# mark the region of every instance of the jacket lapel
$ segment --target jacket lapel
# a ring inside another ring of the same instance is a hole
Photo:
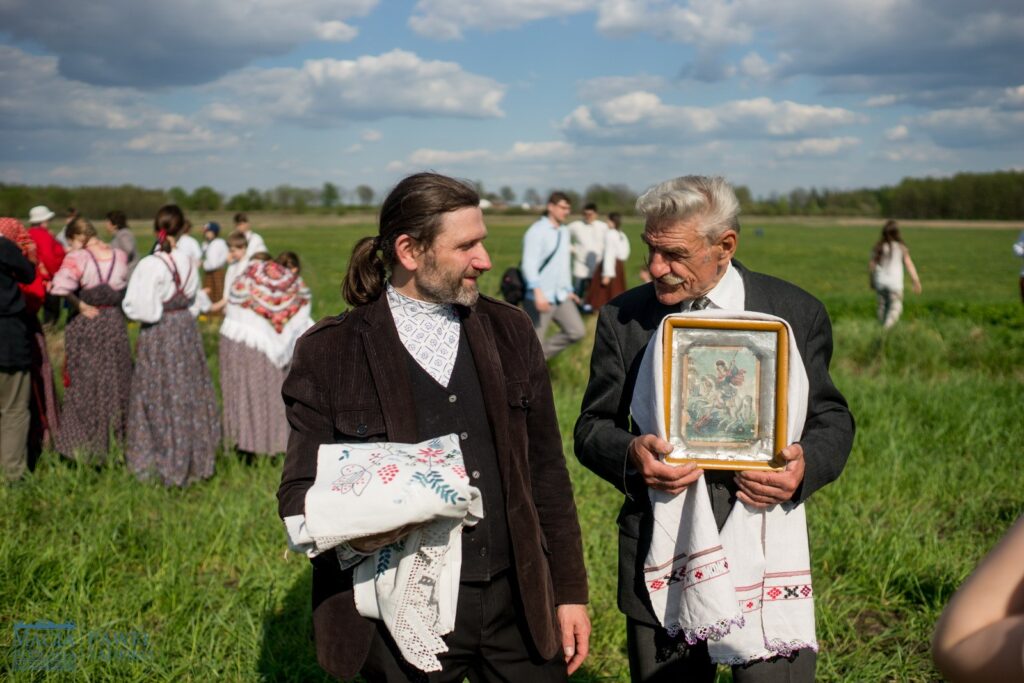
[[[503,482],[507,482],[509,450],[506,437],[508,429],[507,387],[490,318],[477,310],[458,307],[472,354],[485,404],[485,408],[496,447],[496,451]]]
[[[364,348],[381,406],[389,441],[404,443],[415,443],[417,434],[415,405],[407,361],[407,352],[402,344],[385,293],[378,300],[370,305],[361,330]]]

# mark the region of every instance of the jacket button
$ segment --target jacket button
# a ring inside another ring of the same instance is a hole
[[[481,475],[480,471],[474,469],[471,473],[471,477],[474,479],[478,479],[482,476]]]
[[[463,440],[467,440],[469,435],[468,436],[468,432],[462,432],[460,435],[460,439]]]
[[[368,429],[367,424],[362,423],[357,426],[356,431],[357,435],[363,436],[367,433]]]
[[[455,403],[457,400],[457,396],[453,394],[448,397],[449,402],[451,403]]]
[[[524,397],[522,397],[520,403],[523,408],[528,408],[530,404],[530,402],[528,398]]]

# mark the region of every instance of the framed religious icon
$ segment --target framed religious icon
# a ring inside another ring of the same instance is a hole
[[[701,468],[735,470],[758,469],[779,470],[785,465],[778,454],[786,444],[788,353],[788,334],[784,323],[771,321],[698,319],[676,318],[668,321],[664,327],[663,358],[665,419],[670,441],[677,450],[665,460],[674,463],[696,461]]]

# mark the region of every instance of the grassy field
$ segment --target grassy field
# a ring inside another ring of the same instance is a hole
[[[1009,249],[1020,226],[989,229],[906,227],[904,233],[922,277],[925,293],[908,296],[903,322],[884,335],[873,318],[873,294],[867,287],[866,260],[880,226],[746,220],[738,256],[748,267],[790,279],[825,301],[833,317],[836,352],[832,371],[858,422],[857,440],[844,475],[808,502],[820,652],[818,675],[822,681],[925,681],[939,678],[928,657],[929,634],[941,608],[972,567],[1023,510],[1024,473],[1018,468],[1024,442],[1024,312],[1017,295],[1018,262]],[[33,476],[0,492],[0,676],[18,680],[235,680],[326,681],[313,655],[310,619],[310,572],[305,558],[287,553],[274,499],[282,461],[270,458],[248,467],[224,452],[214,479],[183,491],[138,484],[119,463],[102,470],[78,467],[47,453]],[[621,500],[612,487],[579,466],[572,454],[571,433],[587,378],[594,320],[588,338],[550,364],[559,418],[581,518],[591,585],[592,653],[577,681],[627,681],[623,619],[615,607],[615,516]],[[352,243],[373,229],[370,219],[338,222],[262,217],[254,225],[274,250],[293,249],[301,255],[317,318],[341,311],[339,286]],[[12,671],[11,648],[17,622],[74,622],[72,673],[19,674]],[[481,282],[485,293],[497,292],[498,273],[517,260],[524,219],[490,219],[494,272]],[[640,262],[639,225],[627,224],[634,250],[627,276],[635,285]],[[216,378],[216,329],[203,329]]]

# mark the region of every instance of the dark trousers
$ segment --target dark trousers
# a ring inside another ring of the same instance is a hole
[[[645,683],[714,682],[718,666],[709,658],[706,642],[689,647],[682,637],[670,638],[664,629],[627,618],[627,645],[632,683]],[[815,680],[816,654],[813,650],[805,649],[797,652],[789,658],[780,657],[770,660],[732,667],[733,681],[737,683],[811,683]]]
[[[47,293],[45,296],[42,308],[43,310],[43,324],[49,326],[56,324],[60,317],[63,298]]]
[[[516,607],[521,603],[509,578],[510,572],[506,572],[488,582],[466,582],[460,584],[455,629],[443,639],[450,650],[439,655],[443,671],[428,674],[414,668],[405,661],[383,623],[378,622],[368,656],[360,673],[369,683],[396,682],[460,683],[467,677],[471,683],[511,682],[546,683],[567,681],[566,666],[561,656],[547,662],[535,652],[525,622]]]

